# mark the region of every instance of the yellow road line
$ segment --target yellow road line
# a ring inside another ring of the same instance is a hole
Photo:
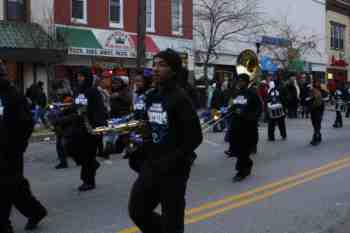
[[[202,211],[209,209],[215,208],[215,207],[226,204],[230,202],[240,200],[249,196],[280,186],[293,181],[313,174],[333,167],[346,162],[350,161],[350,157],[346,157],[346,158],[329,163],[318,168],[303,172],[294,176],[289,177],[276,182],[271,183],[254,189],[248,191],[237,195],[229,196],[225,198],[216,201],[210,202],[207,203],[195,208],[192,208],[186,211],[186,216],[195,214]]]
[[[292,188],[300,185],[314,180],[326,175],[330,174],[347,167],[350,167],[350,162],[347,163],[342,165],[340,165],[329,170],[324,171],[313,175],[309,177],[296,181],[285,186],[283,186],[273,190],[274,191],[269,191],[260,195],[243,200],[243,201],[228,205],[228,206],[203,214],[195,217],[186,219],[184,223],[189,224],[199,222],[223,213],[233,209],[236,209],[258,201],[266,199],[272,196],[272,195],[286,191]]]
[[[346,167],[350,166],[350,155],[348,157],[335,161],[315,169],[310,170],[291,177],[286,178],[276,182],[271,183],[267,185],[236,195],[230,196],[226,198],[220,200],[207,203],[196,208],[193,208],[186,211],[186,216],[189,217],[195,214],[209,209],[213,209],[222,205],[228,204],[236,201],[240,201],[235,203],[213,211],[192,218],[188,218],[185,220],[186,224],[192,223],[204,220],[226,211],[244,206],[245,205],[265,199],[275,194],[312,180]],[[136,227],[131,227],[120,231],[117,233],[134,233],[139,232],[139,229]],[[263,192],[266,192],[262,194],[257,196],[252,196]],[[273,189],[271,190],[273,191],[267,192],[266,191]],[[248,197],[251,198],[244,199]]]

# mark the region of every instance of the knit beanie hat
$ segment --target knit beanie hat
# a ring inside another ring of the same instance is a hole
[[[182,61],[180,56],[177,52],[173,50],[168,48],[168,49],[162,51],[155,55],[154,58],[158,58],[157,57],[162,59],[169,65],[172,70],[172,71],[176,72],[176,73],[180,71],[182,67]]]

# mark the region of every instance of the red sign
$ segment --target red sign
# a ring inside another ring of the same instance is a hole
[[[348,66],[348,64],[345,60],[341,59],[337,59],[333,56],[332,55],[331,66],[346,67]]]

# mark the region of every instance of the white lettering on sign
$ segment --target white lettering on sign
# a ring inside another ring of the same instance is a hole
[[[113,57],[121,57],[130,58],[135,57],[135,54],[130,52],[127,50],[121,50],[116,48],[104,49],[84,48],[69,48],[68,53],[69,55],[73,55],[92,56]]]

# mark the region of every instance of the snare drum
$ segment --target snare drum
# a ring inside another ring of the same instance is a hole
[[[343,102],[337,102],[335,105],[335,111],[346,112],[347,110],[347,104]]]
[[[270,104],[269,102],[268,107],[268,113],[270,118],[273,119],[277,119],[283,117],[285,115],[282,104],[278,103],[274,104]]]

